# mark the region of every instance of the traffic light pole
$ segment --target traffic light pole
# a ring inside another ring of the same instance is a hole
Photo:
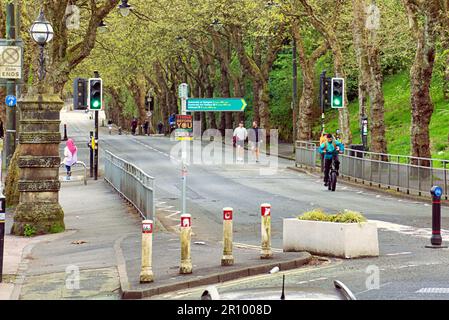
[[[88,142],[90,157],[89,156],[90,164],[90,177],[92,178],[94,175],[94,162],[93,158],[94,154],[92,146],[92,139],[94,136],[94,135],[93,131],[90,131],[89,142]]]
[[[95,140],[94,159],[94,180],[98,180],[98,122],[99,112],[97,109],[95,112]]]

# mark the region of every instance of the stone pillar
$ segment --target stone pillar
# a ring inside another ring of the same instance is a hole
[[[64,104],[57,94],[35,94],[31,93],[19,99],[18,104],[20,115],[20,126],[19,137],[20,151],[18,164],[19,168],[19,178],[18,187],[20,194],[19,203],[15,210],[14,221],[11,233],[18,235],[24,235],[24,229],[27,224],[34,229],[37,235],[42,234],[61,232],[65,229],[63,211],[59,203],[59,191],[60,187],[59,176],[59,167],[61,160],[59,154],[59,145],[61,141],[60,127],[60,111]]]

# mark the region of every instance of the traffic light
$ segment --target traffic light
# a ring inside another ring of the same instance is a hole
[[[331,106],[331,102],[330,104],[331,98],[331,78],[327,77],[326,76],[326,71],[323,71],[320,76],[320,90],[319,94],[320,108],[322,113],[324,113],[324,110],[330,108]]]
[[[80,78],[76,78],[74,81],[74,85],[73,87],[74,91],[73,95],[74,101],[74,110],[83,110],[87,108],[87,79]]]
[[[150,99],[149,103],[149,107],[150,111],[154,111],[154,97],[151,96]]]
[[[101,110],[102,108],[102,79],[100,78],[90,78],[88,81],[89,84],[88,101],[89,110]]]
[[[344,108],[344,79],[340,78],[332,78],[331,83],[331,107],[334,108]]]

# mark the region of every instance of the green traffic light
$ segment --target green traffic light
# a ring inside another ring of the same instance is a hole
[[[94,108],[98,108],[100,106],[100,102],[97,100],[93,101],[92,107],[93,106]]]
[[[341,105],[341,99],[337,98],[335,98],[334,101],[334,105],[339,106]]]

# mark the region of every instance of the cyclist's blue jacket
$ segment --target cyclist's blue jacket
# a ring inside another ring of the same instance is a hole
[[[327,159],[332,159],[334,155],[338,154],[338,152],[334,146],[334,142],[337,148],[338,146],[341,152],[345,151],[344,150],[344,145],[340,142],[338,140],[334,140],[333,142],[329,142],[327,141],[320,145],[319,149],[318,150],[321,154],[325,153],[324,158]]]

